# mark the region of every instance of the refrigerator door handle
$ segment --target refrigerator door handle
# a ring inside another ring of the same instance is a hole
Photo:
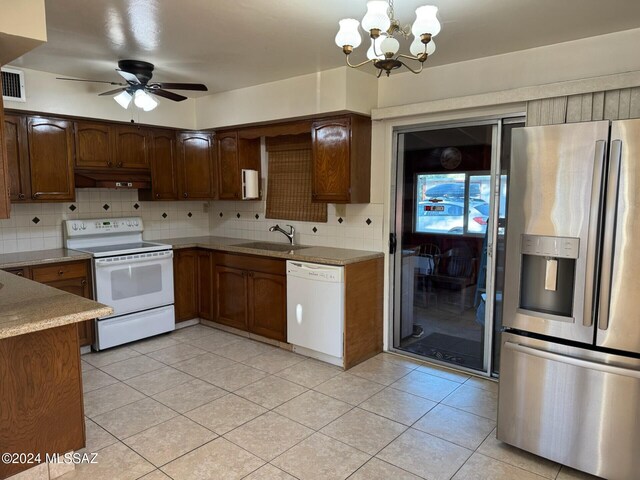
[[[592,327],[598,314],[595,307],[597,291],[596,287],[599,275],[599,265],[597,260],[600,256],[600,233],[602,226],[602,211],[604,199],[604,173],[607,142],[604,140],[597,140],[595,146],[593,180],[592,178],[591,209],[587,249],[589,253],[586,267],[583,324],[586,327]]]
[[[619,188],[621,177],[622,145],[622,141],[618,139],[612,141],[611,145],[610,168],[607,190],[602,262],[601,267],[601,276],[598,329],[603,330],[607,330],[609,326],[609,316],[612,278],[614,258],[614,248],[616,241],[616,235],[618,212]]]
[[[614,374],[633,378],[640,379],[640,370],[636,370],[602,363],[585,359],[552,352],[507,341],[503,344],[505,348],[521,353],[541,358],[548,360],[597,371],[605,373]]]

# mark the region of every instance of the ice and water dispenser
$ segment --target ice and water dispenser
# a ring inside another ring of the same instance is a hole
[[[519,309],[527,311],[557,317],[567,317],[567,321],[572,321],[574,300],[576,263],[579,251],[579,238],[526,235],[522,235],[521,252],[520,287]]]

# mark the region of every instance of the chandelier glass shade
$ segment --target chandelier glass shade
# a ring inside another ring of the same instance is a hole
[[[363,18],[361,23],[355,19],[344,19],[339,22],[339,30],[335,38],[336,44],[342,49],[349,67],[358,68],[371,63],[378,69],[378,78],[384,72],[388,77],[393,70],[403,67],[416,74],[420,73],[427,58],[435,52],[435,44],[432,39],[441,31],[441,26],[437,17],[438,7],[430,5],[426,5],[416,8],[416,17],[413,24],[402,27],[399,21],[394,17],[393,0],[372,0],[367,2],[367,11]],[[360,25],[368,33],[371,40],[367,52],[367,60],[355,65],[350,63],[349,56],[362,42],[359,29]],[[400,43],[395,36],[400,36],[406,39],[413,37],[409,50],[410,55],[399,53]],[[407,61],[418,62],[418,65],[410,66]]]

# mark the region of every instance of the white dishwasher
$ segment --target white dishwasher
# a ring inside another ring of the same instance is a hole
[[[294,351],[340,366],[343,366],[343,340],[345,308],[344,267],[316,264],[294,261],[287,261],[287,339],[294,347]]]

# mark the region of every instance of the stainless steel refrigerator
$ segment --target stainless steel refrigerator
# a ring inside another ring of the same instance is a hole
[[[503,320],[497,437],[502,441],[558,462],[611,480],[640,478],[640,124],[639,120],[605,121],[514,129],[512,143],[512,161],[509,186],[508,231]]]

